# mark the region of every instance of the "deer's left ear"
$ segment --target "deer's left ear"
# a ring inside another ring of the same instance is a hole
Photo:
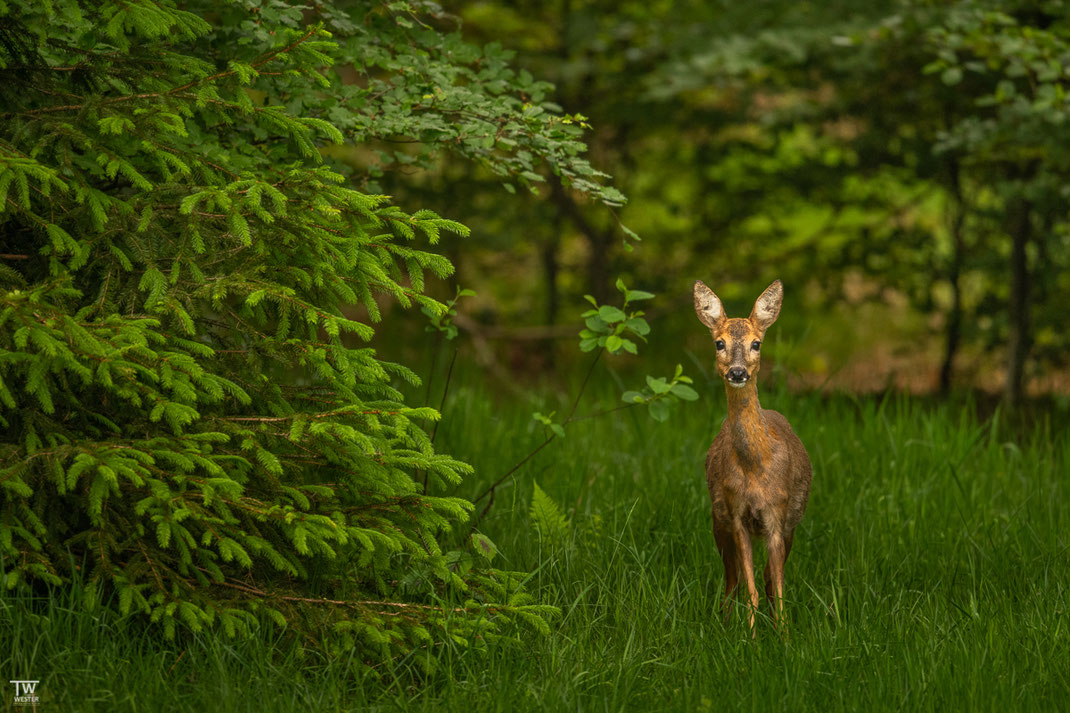
[[[783,287],[780,280],[776,280],[759,296],[754,305],[749,319],[763,332],[774,323],[778,316],[781,307],[783,295]]]

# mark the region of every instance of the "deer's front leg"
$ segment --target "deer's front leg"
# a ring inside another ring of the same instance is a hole
[[[721,607],[726,623],[731,612],[733,597],[738,585],[739,571],[739,561],[733,536],[729,530],[722,531],[715,529],[714,533],[716,544],[724,565],[725,573],[725,593]]]
[[[742,567],[744,577],[748,590],[750,601],[749,623],[752,631],[752,638],[756,636],[755,623],[755,617],[759,601],[758,592],[755,584],[752,551],[751,536],[743,526],[741,522],[736,522],[733,531],[733,538],[735,543],[737,556]]]

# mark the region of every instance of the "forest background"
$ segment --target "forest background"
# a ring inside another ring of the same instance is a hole
[[[556,85],[555,101],[590,118],[589,154],[629,199],[616,211],[597,210],[552,184],[540,187],[541,199],[518,204],[465,162],[426,179],[424,199],[453,204],[482,184],[480,210],[461,218],[475,227],[476,238],[455,254],[462,283],[484,289],[472,317],[505,328],[574,321],[583,293],[604,298],[621,272],[663,296],[657,312],[697,350],[703,336],[691,329],[687,285],[704,278],[740,302],[778,276],[793,294],[792,338],[806,334],[806,348],[793,351],[787,366],[799,385],[873,393],[890,388],[943,395],[958,385],[1018,400],[1022,393],[1065,396],[1065,336],[1059,320],[1069,295],[1062,211],[1065,181],[1057,177],[1064,128],[1062,48],[1049,44],[1062,17],[1057,5],[846,3],[836,5],[670,3],[650,6],[586,3],[475,3],[460,10],[468,34],[518,50],[518,64]],[[622,225],[641,235],[643,249],[633,252],[622,238]],[[516,339],[537,335],[529,330],[503,333]]]

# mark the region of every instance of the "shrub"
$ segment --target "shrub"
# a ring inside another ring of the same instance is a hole
[[[270,618],[329,648],[358,647],[365,664],[446,636],[476,645],[512,630],[500,625],[522,619],[543,629],[547,609],[528,603],[515,575],[486,568],[487,542],[479,555],[443,551],[442,536],[466,518],[470,502],[426,493],[413,474],[426,473],[433,493],[465,476],[469,466],[434,450],[423,426],[438,413],[405,405],[395,382],[419,380],[404,366],[384,361],[368,346],[384,298],[439,314],[444,307],[423,294],[425,276],[446,277],[453,266],[432,248],[443,231],[466,234],[466,227],[425,210],[407,211],[362,189],[375,175],[321,157],[322,142],[366,142],[403,133],[422,142],[413,160],[427,162],[446,143],[506,177],[537,182],[536,165],[547,165],[573,185],[610,203],[619,198],[582,159],[577,127],[543,99],[549,88],[509,69],[501,48],[478,49],[423,23],[414,3],[327,5],[314,12],[285,2],[223,3],[142,0],[99,2],[17,0],[0,6],[0,520],[0,561],[8,589],[85,580],[99,595],[113,594],[122,611],[141,611],[173,636],[177,626],[239,634]]]

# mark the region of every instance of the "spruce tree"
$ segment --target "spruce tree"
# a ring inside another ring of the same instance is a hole
[[[443,305],[423,294],[427,276],[446,277],[453,267],[433,248],[442,232],[467,233],[466,227],[426,210],[404,210],[374,191],[378,169],[323,158],[323,143],[361,143],[380,152],[380,168],[399,158],[374,142],[385,137],[409,136],[421,149],[406,160],[426,163],[448,146],[510,180],[536,183],[547,166],[576,188],[612,204],[621,199],[583,159],[576,117],[561,116],[547,99],[549,87],[510,69],[502,49],[466,46],[432,7],[414,3],[338,3],[313,10],[289,2],[19,1],[0,3],[0,559],[5,587],[69,586],[76,578],[125,611],[142,612],[171,636],[182,627],[241,635],[273,620],[328,648],[358,647],[364,664],[447,637],[476,645],[512,632],[511,621],[545,628],[546,609],[530,603],[514,575],[489,569],[485,555],[445,551],[441,544],[472,509],[468,501],[433,494],[469,473],[469,466],[434,450],[424,427],[439,414],[404,404],[398,381],[419,381],[409,368],[382,360],[368,345],[385,299],[441,314]],[[418,471],[431,481],[427,492],[413,477]]]

